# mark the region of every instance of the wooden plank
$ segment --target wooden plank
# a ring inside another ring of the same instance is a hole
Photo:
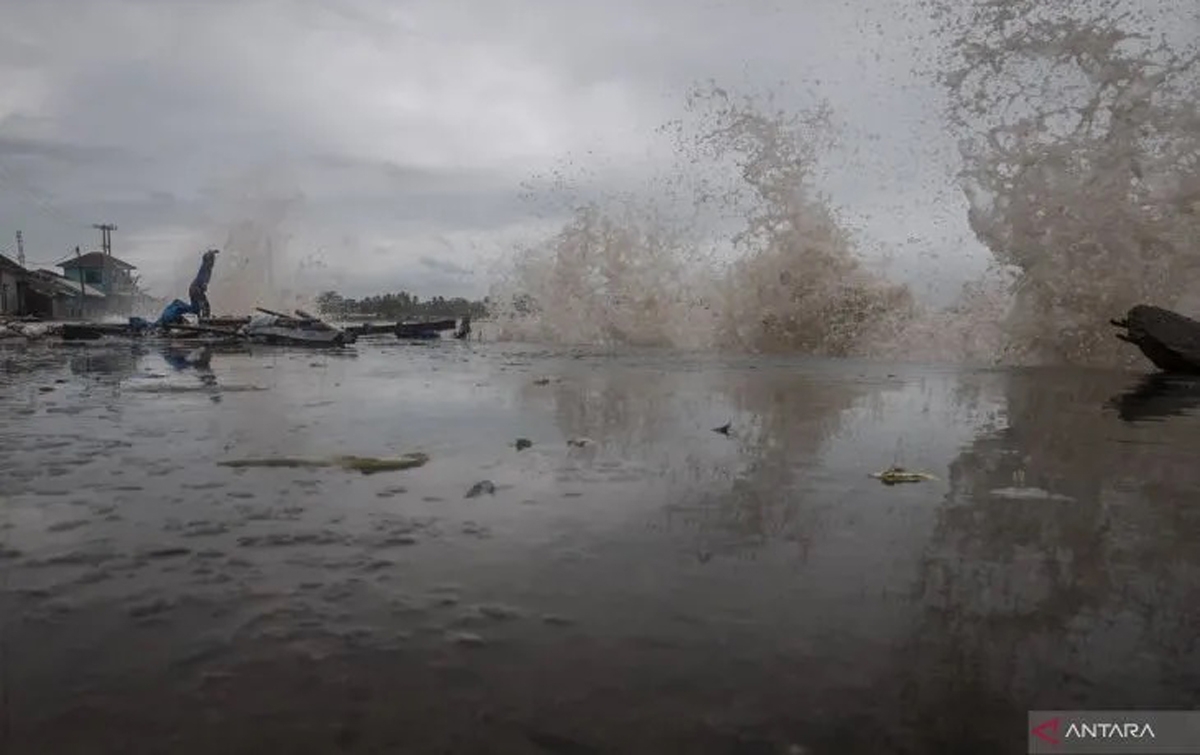
[[[177,330],[185,332],[204,333],[210,333],[233,337],[241,337],[237,331],[226,328],[221,328],[198,325],[174,324],[170,324],[163,327],[172,330]]]

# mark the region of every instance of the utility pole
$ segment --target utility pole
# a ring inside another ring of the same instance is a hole
[[[16,233],[16,239],[18,254],[18,262],[23,268],[26,263],[26,259],[23,244],[23,238],[22,231],[18,230]]]
[[[100,230],[102,234],[102,248],[106,256],[111,256],[111,232],[117,230],[117,226],[113,224],[101,223],[103,224],[94,224],[93,227]]]
[[[85,288],[84,275],[84,271],[82,267],[77,267],[80,286],[78,303],[80,320],[84,318],[85,304],[84,292]],[[77,261],[81,257],[80,249],[77,245],[74,250]]]

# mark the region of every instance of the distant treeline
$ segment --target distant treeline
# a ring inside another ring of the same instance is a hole
[[[383,319],[426,318],[458,318],[465,315],[475,319],[485,318],[488,313],[488,299],[473,301],[461,297],[447,298],[437,296],[423,300],[416,296],[404,291],[355,299],[345,297],[333,291],[327,291],[317,296],[317,305],[322,315],[330,317],[371,317]]]

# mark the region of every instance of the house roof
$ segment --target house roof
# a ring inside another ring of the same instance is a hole
[[[135,266],[117,258],[99,251],[95,251],[76,257],[72,257],[56,265],[64,269],[102,267],[112,264],[125,269],[135,269]]]
[[[22,265],[8,257],[0,253],[0,268],[9,268],[21,272],[29,272]]]
[[[56,291],[47,291],[44,293],[59,293],[80,296],[80,283],[48,270],[31,271],[34,281],[45,284]],[[90,285],[82,284],[84,297],[106,298],[103,292]]]

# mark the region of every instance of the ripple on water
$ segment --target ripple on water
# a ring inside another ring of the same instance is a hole
[[[147,560],[158,560],[182,557],[191,555],[194,552],[190,548],[179,546],[168,546],[149,550],[141,554],[141,558]]]
[[[142,623],[161,620],[167,614],[175,610],[180,600],[162,597],[157,597],[133,605],[128,608],[128,615],[137,622]]]
[[[117,562],[123,560],[123,556],[111,550],[95,550],[79,549],[27,561],[25,565],[36,568],[47,568],[67,566],[81,566],[98,568],[111,562]]]
[[[479,604],[465,608],[458,616],[459,623],[477,623],[482,622],[489,623],[509,621],[521,618],[526,614],[520,609],[509,605],[489,603],[487,604]]]
[[[92,522],[86,519],[71,520],[63,521],[52,524],[47,527],[47,532],[67,532],[87,526]]]
[[[340,545],[352,544],[352,540],[350,536],[328,530],[323,530],[316,532],[275,533],[252,536],[242,536],[237,539],[238,546],[249,548]]]
[[[181,537],[189,538],[218,536],[230,532],[233,528],[229,523],[217,522],[196,521],[186,523],[180,533]]]
[[[444,636],[446,641],[453,645],[468,647],[482,647],[488,644],[488,641],[481,635],[469,632],[447,632]]]
[[[208,482],[192,483],[182,483],[181,488],[188,490],[202,491],[209,490],[216,490],[227,486],[228,483],[221,481],[206,481]]]

